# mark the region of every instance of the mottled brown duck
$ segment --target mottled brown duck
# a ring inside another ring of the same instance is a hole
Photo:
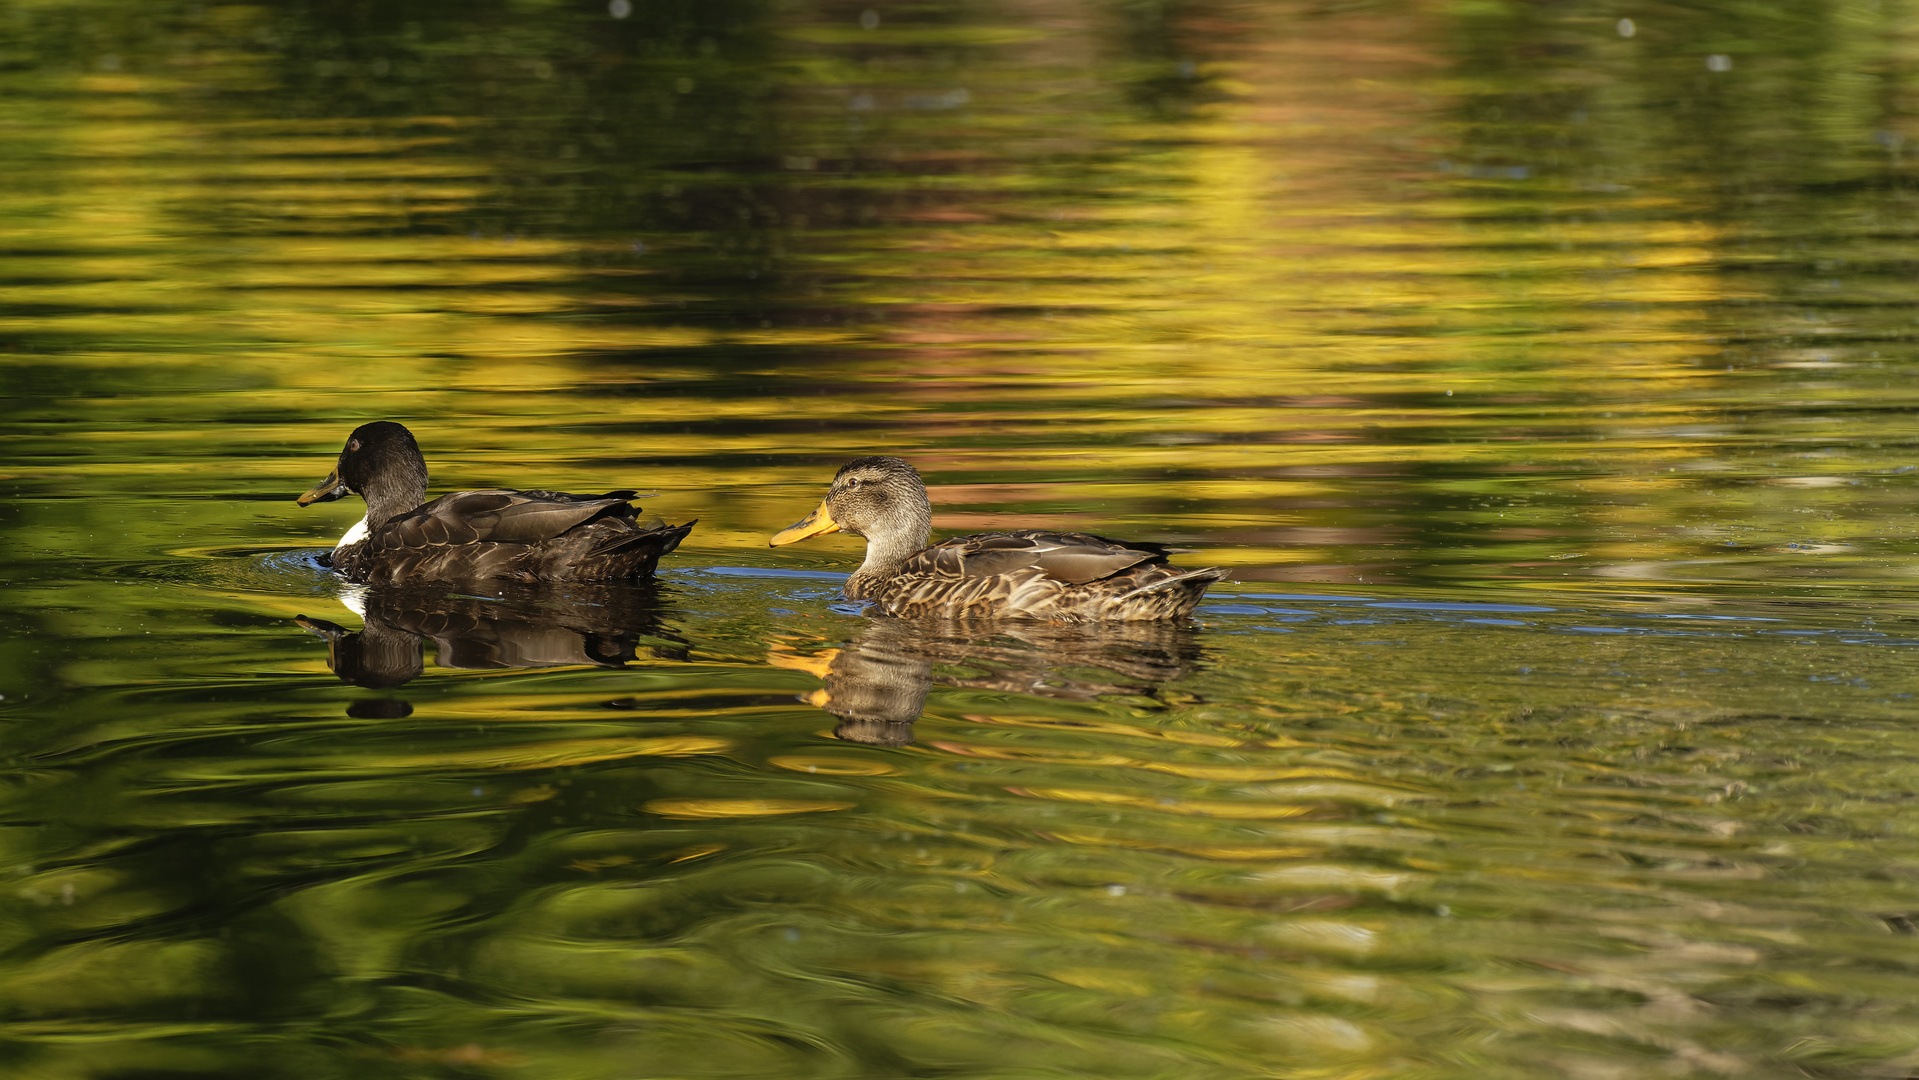
[[[362,425],[348,438],[332,474],[296,500],[302,507],[358,492],[368,504],[367,516],[343,536],[327,561],[352,582],[378,584],[498,580],[529,582],[609,582],[635,579],[652,573],[660,557],[674,550],[695,522],[674,526],[641,518],[630,503],[633,490],[585,496],[545,490],[480,489],[455,492],[425,503],[428,478],[426,463],[411,432],[399,423],[381,421]]]
[[[1173,550],[1158,544],[1115,540],[1082,533],[1022,530],[956,537],[930,546],[931,507],[923,482],[911,465],[896,457],[862,457],[841,467],[821,505],[808,517],[771,538],[775,547],[826,533],[845,532],[867,539],[866,559],[844,585],[846,598],[871,602],[888,615],[958,618],[1020,618],[1064,622],[1188,619],[1210,584],[1228,575],[1221,567],[1184,571],[1166,562]]]

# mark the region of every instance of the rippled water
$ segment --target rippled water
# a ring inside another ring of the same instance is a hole
[[[1913,527],[1919,13],[1909,5],[1279,4],[130,4],[109,0],[0,8],[0,582],[0,1073],[23,1077],[1902,1077],[1919,1071],[1919,592]],[[1174,543],[1232,571],[1189,626],[919,625],[864,616],[837,596],[858,540],[766,548],[853,455],[909,456],[930,480],[939,532],[1049,525]],[[650,511],[700,524],[652,583],[626,588],[345,589],[313,559],[363,513],[357,501],[296,508],[355,424],[384,417],[418,432],[440,491],[490,485],[651,490]]]

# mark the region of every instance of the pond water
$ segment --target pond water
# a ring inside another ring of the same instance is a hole
[[[1147,0],[884,3],[50,1],[0,8],[0,542],[0,1071],[17,1078],[291,1077],[1905,1077],[1919,1073],[1919,343],[1919,9],[1907,1],[1657,5]],[[929,478],[939,533],[1054,526],[1173,543],[1231,571],[1189,626],[924,625],[866,616],[836,592],[860,545],[845,536],[768,549],[851,456],[900,453]],[[357,423],[409,424],[442,491],[495,485],[654,492],[647,509],[698,526],[651,582],[624,588],[346,589],[315,560],[363,512],[358,500],[297,508]]]

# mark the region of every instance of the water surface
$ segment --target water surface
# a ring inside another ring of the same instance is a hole
[[[0,476],[1,1040],[8,1076],[583,1077],[1905,1076],[1919,1067],[1915,490],[1914,19],[1910,3],[1652,7],[1365,4],[127,4],[105,0],[0,11]],[[1172,542],[1233,571],[1190,626],[1087,630],[876,620],[837,597],[858,540],[764,546],[814,504],[839,463],[869,452],[907,455],[929,479],[941,533],[1034,524]],[[653,582],[631,588],[346,590],[312,560],[363,512],[355,502],[296,508],[356,424],[385,417],[418,433],[440,490],[498,485],[654,491],[649,510],[700,525]]]

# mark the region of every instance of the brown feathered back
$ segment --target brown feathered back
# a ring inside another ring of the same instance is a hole
[[[1081,533],[1019,530],[954,538],[925,549],[908,558],[895,573],[871,586],[866,594],[892,614],[955,617],[1025,616],[1065,622],[1189,618],[1209,585],[1228,574],[1218,567],[1186,572],[1168,564],[1163,545],[1122,541]]]
[[[605,582],[631,579],[653,573],[659,558],[675,549],[692,527],[642,521],[631,505],[621,498],[569,496],[491,489],[451,493],[373,528],[365,541],[335,554],[334,566],[354,582],[391,584],[430,580],[485,580]]]

